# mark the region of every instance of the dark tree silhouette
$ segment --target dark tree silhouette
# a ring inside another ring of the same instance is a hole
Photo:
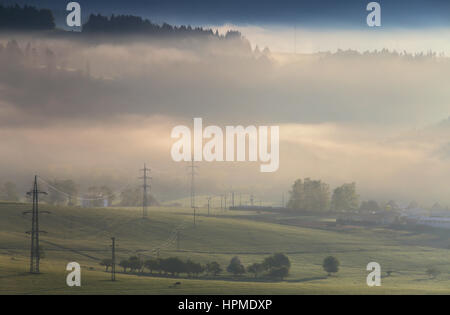
[[[323,262],[323,269],[327,272],[330,277],[332,273],[336,273],[338,272],[340,263],[339,263],[338,259],[332,256],[329,256],[325,258]]]
[[[51,10],[47,9],[38,9],[34,7],[26,5],[22,7],[18,5],[5,7],[5,6],[0,5],[0,30],[50,30],[55,28],[54,18]]]
[[[240,259],[236,256],[232,258],[228,267],[227,266],[227,271],[232,274],[237,275],[244,274],[245,272],[245,268],[241,263]]]
[[[215,33],[210,29],[204,29],[200,27],[193,28],[190,26],[174,26],[164,23],[161,25],[155,24],[147,19],[144,19],[138,16],[128,15],[113,15],[109,17],[98,14],[91,14],[87,22],[83,26],[83,33],[89,33],[127,34],[140,34],[148,36],[160,37],[177,36],[188,36],[211,37],[230,39],[241,39],[242,37],[241,33],[237,31],[229,31],[223,36],[216,31]]]

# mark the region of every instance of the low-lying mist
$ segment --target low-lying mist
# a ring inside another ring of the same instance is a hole
[[[25,191],[35,172],[48,179],[74,179],[82,188],[97,183],[107,183],[117,188],[130,181],[138,183],[139,170],[145,161],[153,170],[153,194],[161,201],[189,195],[187,164],[172,162],[170,154],[172,128],[180,124],[191,125],[193,117],[202,117],[205,125],[280,125],[280,170],[272,174],[260,174],[259,163],[198,163],[197,194],[219,194],[232,189],[255,194],[265,201],[280,202],[282,192],[287,192],[294,179],[308,177],[321,179],[333,186],[355,181],[362,200],[370,199],[449,203],[447,180],[450,149],[447,138],[450,133],[450,123],[444,120],[449,116],[450,84],[450,59],[432,54],[415,56],[383,51],[362,54],[355,51],[309,54],[277,54],[262,48],[253,49],[248,40],[239,38],[221,39],[182,38],[168,40],[120,39],[97,41],[68,37],[43,37],[18,34],[3,34],[0,40],[0,136],[2,147],[0,154],[0,181],[14,181]]]

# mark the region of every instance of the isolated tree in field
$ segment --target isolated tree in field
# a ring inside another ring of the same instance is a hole
[[[154,271],[160,270],[160,262],[159,260],[151,259],[150,260],[146,260],[144,264],[145,266],[150,272],[152,274],[154,270],[156,270]]]
[[[215,276],[222,272],[222,267],[221,269],[220,264],[214,261],[212,262],[211,262],[206,265],[206,269],[207,273],[211,274]]]
[[[325,258],[323,262],[323,268],[328,274],[328,276],[331,276],[332,273],[336,273],[338,272],[340,263],[339,263],[338,259],[332,256],[329,256]]]
[[[105,271],[108,272],[109,267],[113,266],[112,265],[112,259],[103,259],[100,263],[100,265],[105,267]]]
[[[247,272],[248,272],[254,275],[255,278],[257,278],[257,276],[265,270],[264,265],[260,263],[254,263],[247,267]]]
[[[233,274],[234,275],[240,275],[245,273],[245,268],[241,263],[240,259],[236,256],[232,258],[228,267],[227,266],[227,270],[228,272]]]
[[[435,267],[428,267],[426,271],[427,275],[434,279],[440,274],[440,271]]]
[[[349,184],[345,184],[341,186],[334,189],[332,198],[331,205],[332,210],[337,211],[345,211],[354,210],[358,209],[359,197],[356,192],[356,183],[351,183]]]
[[[3,186],[0,192],[0,198],[1,200],[10,201],[19,201],[19,195],[15,184],[11,182],[6,182]]]

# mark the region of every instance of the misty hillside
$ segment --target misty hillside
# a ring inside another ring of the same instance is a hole
[[[242,35],[237,31],[229,31],[224,35],[220,35],[217,30],[205,29],[201,27],[192,27],[189,25],[176,26],[165,23],[159,25],[152,22],[139,16],[129,15],[111,15],[110,17],[99,14],[91,14],[81,28],[82,32],[75,32],[82,36],[87,35],[99,34],[106,35],[142,35],[148,38],[178,38],[189,37],[203,39],[233,39],[242,40]],[[0,32],[11,31],[55,31],[54,35],[65,36],[75,36],[74,32],[59,32],[55,24],[53,14],[50,9],[39,9],[33,6],[26,5],[20,6],[16,4],[12,6],[4,6],[0,4]],[[44,35],[51,36],[53,33],[45,32]],[[95,40],[99,41],[102,39],[98,36]],[[107,41],[111,38],[107,37],[103,39]]]

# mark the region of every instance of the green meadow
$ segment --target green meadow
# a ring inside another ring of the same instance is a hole
[[[28,274],[30,237],[24,233],[31,227],[31,218],[21,213],[30,208],[28,204],[2,203],[0,207],[0,294],[450,294],[450,234],[445,230],[413,231],[371,227],[335,226],[333,216],[320,217],[245,211],[247,212],[212,209],[209,217],[205,208],[198,209],[195,227],[191,209],[163,207],[150,207],[148,219],[141,219],[142,211],[138,208],[94,208],[60,207],[41,205],[40,209],[52,212],[40,215],[40,228],[48,233],[41,235],[41,245],[44,251],[44,257],[41,261],[41,275]],[[159,257],[177,257],[205,264],[212,261],[218,261],[224,271],[233,256],[238,256],[245,266],[261,261],[266,257],[277,252],[285,253],[291,261],[290,274],[282,281],[275,281],[259,278],[255,279],[249,274],[235,277],[225,272],[215,276],[202,274],[198,278],[174,277],[145,273],[127,274],[117,265],[117,282],[110,281],[110,274],[99,264],[100,260],[111,257],[111,236],[116,237],[117,249],[117,261],[136,255],[145,259],[154,257],[159,250]],[[82,287],[67,287],[66,282],[66,264],[73,261],[78,262],[82,268]],[[367,287],[366,282],[366,265],[373,261],[378,262],[382,269],[382,287]],[[341,262],[338,274],[328,276],[322,267],[322,260],[331,254]],[[441,273],[433,279],[425,271],[430,267],[438,269]],[[180,235],[179,245],[174,236],[177,229]]]

